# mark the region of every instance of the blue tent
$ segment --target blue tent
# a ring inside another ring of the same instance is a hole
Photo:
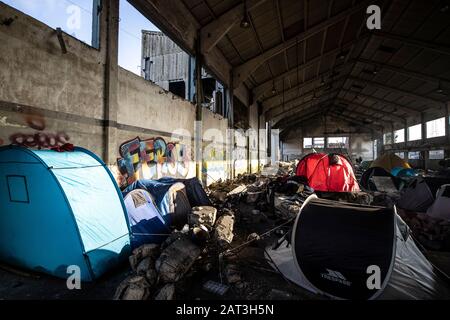
[[[68,277],[67,266],[75,265],[80,268],[82,281],[93,281],[130,254],[130,234],[122,196],[111,174],[104,164],[96,155],[85,149],[77,148],[72,152],[59,152],[48,150],[33,150],[14,146],[0,147],[0,259],[11,264],[64,278]]]

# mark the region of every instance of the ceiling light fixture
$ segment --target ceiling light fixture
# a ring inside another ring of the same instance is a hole
[[[240,24],[240,27],[244,29],[246,29],[250,27],[250,23],[248,18],[247,5],[247,1],[244,1],[244,9],[243,18]]]

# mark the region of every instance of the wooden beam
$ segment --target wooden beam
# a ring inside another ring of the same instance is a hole
[[[356,103],[352,101],[344,99],[339,98],[335,101],[342,103],[350,105],[364,109],[370,110],[388,117],[397,119],[400,122],[404,121],[405,118],[394,114],[392,112],[388,112],[381,109],[382,108],[377,108],[372,106],[368,106]]]
[[[435,99],[415,94],[411,92],[396,88],[380,83],[370,80],[362,79],[357,77],[351,76],[347,78],[349,80],[361,83],[361,82],[365,83],[369,86],[375,87],[376,88],[385,90],[389,92],[394,92],[401,95],[406,96],[408,96],[414,99],[425,102],[436,108],[437,107],[442,108],[445,103],[444,101],[435,100]]]
[[[367,99],[372,100],[385,105],[392,107],[392,108],[404,111],[406,113],[411,113],[415,115],[420,115],[421,112],[410,107],[401,105],[394,102],[389,101],[369,95],[364,94],[357,91],[342,89],[342,92],[353,94]]]
[[[346,10],[321,23],[320,23],[309,29],[271,48],[236,67],[234,69],[233,73],[235,77],[233,85],[238,86],[244,82],[261,64],[282,52],[295,45],[299,42],[304,41],[334,24],[342,20],[346,19],[348,15],[351,15],[367,7],[368,4],[374,0],[364,0],[356,6]]]
[[[384,38],[399,41],[403,43],[424,49],[431,50],[446,55],[450,55],[450,46],[435,43],[431,42],[414,39],[401,36],[386,32],[382,31],[372,31],[373,35]]]
[[[333,101],[335,99],[333,98],[326,98],[328,99],[320,100],[309,100],[300,104],[296,105],[295,107],[288,110],[285,110],[277,114],[272,116],[270,119],[274,120],[276,122],[280,121],[282,119],[288,118],[294,116],[300,112],[301,111],[309,110],[321,105],[322,104],[328,104],[328,103]],[[265,118],[268,118],[267,114]],[[314,103],[312,102],[317,101]]]
[[[238,23],[242,20],[244,12],[244,3],[242,2],[215,19],[206,25],[202,27],[200,31],[202,42],[202,52],[207,53],[211,51],[224,36]],[[247,9],[249,11],[257,7],[268,0],[248,0]]]
[[[319,62],[322,57],[318,56],[318,57],[314,58],[307,62],[302,64],[303,65],[293,67],[292,69],[285,72],[256,86],[253,90],[253,95],[254,93],[255,100],[259,100],[264,94],[272,88],[273,83],[281,81],[285,78],[290,76],[298,72],[300,72],[310,67]],[[351,47],[358,42],[366,38],[369,34],[367,33],[362,36],[351,41],[350,41],[342,46],[338,47],[323,54],[323,57],[327,56],[336,55],[345,50]]]
[[[450,85],[450,81],[446,79],[433,76],[417,72],[394,66],[366,59],[360,58],[356,62],[367,65],[375,66],[380,69],[384,69],[412,78],[432,83],[446,83]]]
[[[349,116],[344,116],[333,111],[329,112],[334,116],[358,125],[361,125],[361,127],[368,127],[373,129],[377,131],[383,131],[381,130],[385,127],[379,125],[362,123],[361,119],[356,118]]]

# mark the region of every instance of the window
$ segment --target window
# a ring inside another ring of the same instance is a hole
[[[422,125],[420,124],[416,124],[418,125],[410,126],[408,129],[408,141],[414,141],[422,139]]]
[[[399,129],[394,132],[394,143],[401,143],[405,142],[405,138],[404,137],[405,133],[405,129]]]
[[[99,24],[100,0],[75,0],[41,1],[1,0],[6,4],[46,24],[53,29],[60,28],[65,32],[70,35],[96,48],[99,48]]]
[[[186,95],[186,86],[184,81],[170,81],[169,84],[169,91],[174,94],[184,99]]]
[[[7,176],[7,184],[8,188],[9,198],[11,202],[25,203],[29,203],[29,198],[27,186],[26,177],[24,176],[16,176],[10,175],[12,176]]]
[[[312,148],[313,140],[312,138],[304,138],[303,141],[303,148],[309,149],[307,148]]]
[[[392,144],[392,133],[390,132],[383,134],[383,142],[385,145]]]
[[[315,137],[317,138],[313,138],[313,144],[314,148],[324,148],[325,146],[325,138],[323,137]]]
[[[408,159],[413,160],[417,160],[421,159],[420,151],[413,151],[408,153]]]
[[[396,155],[402,159],[405,159],[405,153],[403,152],[396,152],[395,155]]]
[[[444,150],[430,150],[429,153],[429,159],[434,160],[444,159]]]
[[[327,144],[328,148],[345,148],[346,146],[347,141],[347,137],[329,137],[327,140]]]
[[[427,137],[428,138],[432,138],[436,137],[445,136],[445,117],[429,121],[426,123]]]

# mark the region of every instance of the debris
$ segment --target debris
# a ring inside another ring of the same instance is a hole
[[[192,208],[192,212],[189,216],[188,221],[189,221],[189,225],[194,226],[198,226],[202,225],[206,226],[209,230],[213,230],[212,229],[216,220],[217,209],[213,207],[209,206],[202,206],[200,207],[196,207]]]
[[[152,264],[155,261],[159,254],[160,249],[159,245],[153,244],[145,244],[133,250],[132,254],[129,258],[129,262],[132,270],[136,272],[139,264],[140,264],[140,262],[146,258],[150,258],[152,260]]]
[[[152,269],[154,264],[154,261],[152,257],[146,257],[140,262],[136,268],[136,271],[137,275],[145,275],[149,269]]]
[[[147,281],[145,277],[141,276],[133,276],[128,278],[127,278],[120,284],[115,293],[114,300],[147,300],[150,295],[150,286]]]
[[[227,194],[227,197],[239,195],[243,195],[241,194],[247,191],[247,186],[243,184],[235,188]]]
[[[215,238],[218,243],[221,247],[225,247],[230,245],[234,237],[233,233],[235,218],[234,214],[230,211],[227,211],[218,219],[215,225]]]
[[[229,288],[229,286],[210,280],[203,284],[203,289],[211,293],[221,296],[225,295]]]
[[[237,266],[233,264],[228,264],[225,268],[225,274],[228,284],[232,285],[237,283],[242,281],[241,277],[240,272]]]
[[[208,230],[204,225],[200,225],[199,227],[194,227],[191,232],[191,238],[194,243],[200,246],[204,246],[209,239],[210,238]]]
[[[155,300],[174,300],[175,292],[175,288],[174,284],[166,284],[165,286],[160,289],[160,290],[156,295],[154,299]]]
[[[157,260],[155,264],[156,270],[159,274],[161,280],[166,283],[172,283],[176,282],[182,278],[192,266],[197,258],[199,257],[201,252],[198,246],[194,244],[185,236],[181,236],[179,239],[173,242],[167,247],[166,247]]]

